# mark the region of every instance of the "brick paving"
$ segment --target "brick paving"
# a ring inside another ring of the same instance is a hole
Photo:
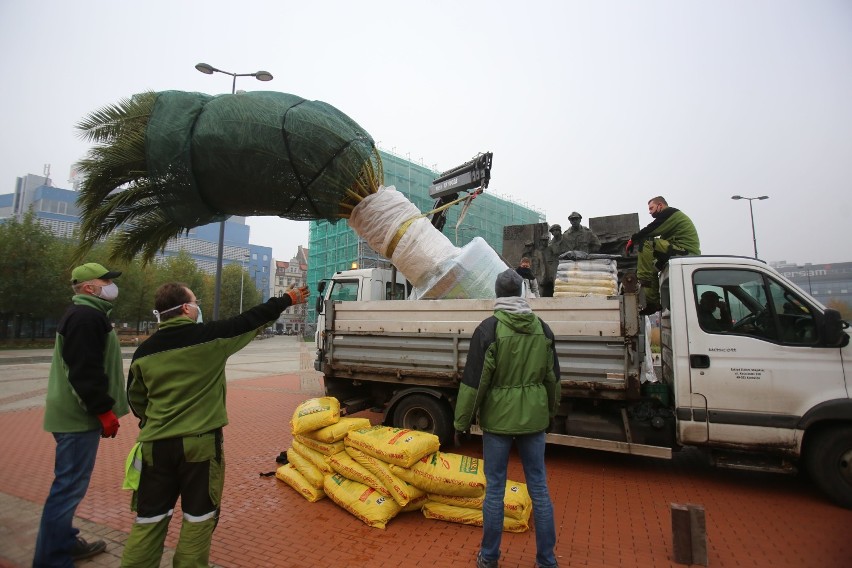
[[[553,446],[548,451],[548,476],[555,509],[558,534],[557,554],[561,566],[610,567],[673,567],[670,503],[702,504],[706,511],[709,565],[715,567],[852,567],[852,511],[836,507],[807,483],[807,478],[711,469],[696,451],[685,451],[668,461]],[[443,567],[473,566],[482,529],[427,519],[418,513],[405,513],[390,521],[385,530],[370,528],[327,499],[311,504],[278,479],[258,475],[276,469],[275,457],[290,444],[288,421],[296,405],[317,393],[317,378],[307,371],[229,381],[228,386],[230,425],[225,428],[226,478],[222,517],[214,535],[211,562],[220,567]],[[0,567],[30,566],[40,511],[52,479],[53,439],[41,429],[42,407],[0,409]],[[77,512],[83,537],[108,540],[108,551],[77,566],[118,566],[123,545],[133,519],[128,507],[129,493],[120,489],[124,460],[138,430],[133,417],[124,417],[118,438],[102,442],[89,492]],[[504,534],[502,568],[534,566],[534,533]],[[451,451],[482,456],[478,437]],[[515,458],[510,465],[510,479],[523,480],[521,466]],[[166,545],[175,546],[179,524],[176,513]],[[170,566],[170,549],[161,565]],[[378,415],[364,414],[376,423]]]

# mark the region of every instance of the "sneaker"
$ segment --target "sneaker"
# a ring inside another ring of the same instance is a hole
[[[106,543],[102,540],[100,540],[90,543],[81,537],[77,537],[77,541],[71,551],[71,556],[74,561],[89,558],[105,551],[106,547]]]
[[[477,568],[498,568],[498,561],[494,560],[495,561],[488,561],[482,558],[481,553],[477,553],[476,564]]]

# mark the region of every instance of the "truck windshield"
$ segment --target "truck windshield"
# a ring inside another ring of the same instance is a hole
[[[707,333],[729,333],[752,336],[783,344],[811,345],[817,342],[816,326],[812,308],[797,294],[769,276],[750,270],[718,270],[709,269],[696,271],[693,278],[694,297],[700,327]]]
[[[359,283],[356,279],[349,281],[334,281],[328,297],[331,300],[350,301],[354,301],[358,299],[358,293]]]

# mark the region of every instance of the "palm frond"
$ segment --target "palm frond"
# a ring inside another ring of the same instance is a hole
[[[82,220],[78,254],[83,255],[99,240],[117,229],[121,223],[137,215],[144,215],[151,208],[152,186],[147,178],[146,151],[145,141],[147,124],[156,101],[156,94],[149,92],[137,95],[91,113],[77,125],[82,137],[98,144],[90,150],[86,158],[80,162],[80,169],[85,178],[77,198]],[[114,244],[113,259],[130,259],[139,249],[123,251]]]
[[[107,106],[93,112],[76,125],[81,137],[85,140],[97,143],[107,143],[133,132],[144,132],[158,95],[153,92],[144,92],[121,100],[115,104]]]

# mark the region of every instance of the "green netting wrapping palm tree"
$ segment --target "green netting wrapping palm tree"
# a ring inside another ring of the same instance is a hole
[[[329,104],[279,92],[256,92],[214,96],[198,93],[168,91],[141,93],[90,114],[77,125],[83,138],[96,144],[80,165],[85,178],[78,200],[82,219],[79,255],[83,255],[98,240],[115,232],[111,257],[117,260],[129,260],[141,252],[146,263],[165,247],[168,240],[197,226],[223,220],[229,216],[273,215],[295,220],[348,218],[355,205],[378,189],[383,180],[381,160],[372,137],[350,118]]]

